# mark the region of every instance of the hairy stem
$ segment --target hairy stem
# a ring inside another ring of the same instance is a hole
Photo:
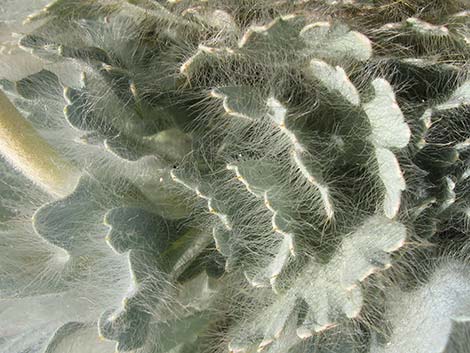
[[[31,124],[23,117],[9,100],[4,93],[0,91],[0,154],[16,168],[22,172],[28,178],[40,186],[49,193],[57,197],[64,196],[71,192],[75,185],[80,174],[76,168],[65,159],[37,133]]]

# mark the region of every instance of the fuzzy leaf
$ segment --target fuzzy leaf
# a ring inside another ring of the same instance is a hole
[[[188,202],[187,198],[179,192],[175,191],[174,184],[169,175],[166,171],[161,174],[159,173],[155,174],[154,170],[158,168],[163,168],[161,170],[167,166],[165,165],[161,166],[157,165],[155,169],[153,167],[155,159],[151,158],[152,163],[151,165],[152,171],[149,175],[141,173],[134,181],[134,185],[138,187],[139,189],[154,206],[154,212],[166,219],[175,220],[185,218],[191,214],[193,203]],[[144,163],[148,157],[143,159]]]
[[[333,26],[326,22],[318,22],[306,26],[301,30],[300,35],[307,44],[310,50],[312,50],[315,56],[326,59],[340,60],[346,58],[350,58],[362,61],[369,59],[372,54],[372,47],[368,38],[359,32],[353,31],[349,31],[346,27],[338,25]]]
[[[299,32],[295,25],[299,19],[294,16],[288,16],[281,18],[281,17],[264,26],[253,26],[248,29],[239,42],[238,46],[245,51],[248,51],[253,54],[264,53],[261,55],[265,55],[270,52],[279,53],[279,51],[288,53],[293,50],[298,50],[304,47],[304,44],[299,37]]]
[[[252,278],[247,278],[253,287],[265,287],[270,285],[276,293],[277,291],[276,280],[288,263],[291,258],[294,247],[294,240],[292,235],[287,234],[279,241],[276,253],[274,255],[267,266],[262,271]]]
[[[162,253],[166,250],[169,245],[171,240],[175,240],[179,234],[176,230],[175,225],[155,214],[140,208],[117,208],[109,210],[104,217],[104,223],[110,228],[105,240],[113,250],[120,254],[128,252],[129,269],[132,277],[135,289],[137,289],[143,284],[152,280],[152,273],[148,270],[152,268],[156,269],[160,268],[158,261]]]
[[[111,247],[118,253],[123,253],[132,249],[135,250],[148,251],[157,254],[165,250],[169,244],[171,239],[174,238],[176,231],[173,225],[159,216],[144,209],[140,208],[116,208],[107,212],[104,218],[104,223],[110,227],[106,240]]]
[[[402,224],[388,220],[382,217],[375,216],[366,220],[364,224],[352,234],[344,239],[340,248],[327,265],[321,266],[315,265],[310,268],[302,278],[302,283],[299,292],[309,305],[307,317],[298,332],[300,336],[305,336],[325,329],[335,324],[335,321],[343,315],[349,318],[355,318],[359,313],[362,306],[362,296],[360,286],[360,282],[375,272],[388,268],[391,264],[389,253],[395,251],[403,245],[406,235],[406,229]]]
[[[140,193],[130,185],[125,185],[121,180],[120,189],[114,188],[112,193],[95,179],[83,175],[74,191],[67,197],[44,205],[36,211],[33,217],[33,226],[37,233],[46,241],[59,251],[50,264],[61,268],[60,276],[40,276],[38,283],[34,283],[32,287],[41,286],[45,282],[53,291],[58,286],[63,290],[70,287],[79,280],[85,281],[90,285],[100,280],[104,285],[110,281],[118,285],[117,281],[122,281],[129,285],[130,281],[129,272],[126,268],[128,260],[122,257],[116,257],[104,241],[103,236],[106,232],[106,228],[102,221],[107,208],[111,208],[114,203],[128,203],[139,201]],[[109,270],[114,268],[114,273],[110,274]],[[102,276],[109,276],[104,280]],[[98,267],[104,267],[97,271]]]
[[[286,108],[283,104],[273,97],[269,97],[266,103],[266,104],[268,108],[268,116],[273,122],[279,126],[279,127],[284,128],[286,124],[287,113],[287,109]]]
[[[235,52],[229,48],[218,48],[205,46],[200,44],[196,52],[185,61],[181,65],[179,69],[180,73],[188,77],[195,75],[205,67],[217,67],[224,63],[229,62],[233,60]]]
[[[232,233],[223,227],[213,227],[213,236],[215,243],[216,248],[224,257],[226,261],[225,268],[226,271],[230,272],[234,265],[235,260],[234,247],[235,246],[234,241],[232,238]]]
[[[466,81],[454,91],[449,99],[445,102],[441,104],[436,107],[437,110],[444,110],[456,108],[462,105],[470,105],[470,81]]]
[[[430,36],[434,37],[447,36],[449,35],[449,30],[444,26],[438,25],[434,25],[430,23],[426,22],[414,17],[411,17],[406,20],[403,25],[405,28],[410,29],[417,34],[423,36]]]
[[[226,113],[230,116],[251,120],[259,120],[265,113],[264,101],[249,87],[237,86],[233,87],[219,87],[211,91],[212,96],[223,100],[223,106]]]
[[[51,60],[56,60],[59,55],[59,50],[60,44],[35,34],[30,34],[23,36],[19,41],[19,47],[42,59]]]
[[[292,324],[289,320],[299,301],[304,301],[307,305],[307,313],[300,324],[296,331],[298,336],[305,339],[313,334],[334,326],[345,317],[354,319],[360,313],[363,299],[360,286],[360,282],[375,272],[383,270],[391,266],[391,258],[389,254],[402,246],[406,237],[406,228],[401,224],[380,216],[374,216],[369,218],[353,233],[345,237],[340,247],[327,264],[311,262],[286,292],[278,297],[266,310],[259,314],[268,319],[261,322],[255,322],[240,332],[241,337],[236,338],[233,345],[242,351],[249,346],[253,339],[258,342],[258,349],[273,344],[286,326]],[[245,346],[240,345],[246,335],[253,337],[245,340]]]
[[[26,99],[51,98],[57,97],[60,93],[61,87],[58,77],[53,73],[47,70],[41,70],[39,73],[34,74],[15,82],[16,92],[22,97]]]
[[[232,230],[232,224],[228,208],[223,201],[218,200],[214,195],[213,197],[214,192],[209,183],[202,182],[195,177],[192,177],[186,174],[184,170],[175,168],[170,172],[172,180],[197,196],[197,198],[207,201],[207,207],[210,213],[218,217],[222,225],[228,230]]]
[[[405,190],[406,184],[399,164],[394,154],[389,150],[385,148],[376,148],[375,153],[379,170],[379,175],[385,187],[385,195],[383,203],[384,214],[389,218],[393,218],[398,212],[401,200],[401,192]]]
[[[83,175],[73,193],[62,199],[44,205],[36,211],[33,217],[33,225],[37,233],[41,236],[48,242],[65,250],[73,256],[78,256],[86,254],[90,251],[96,251],[89,242],[94,240],[95,244],[97,240],[90,238],[95,234],[103,230],[103,226],[100,226],[102,215],[104,214],[103,205],[99,206],[105,200],[110,201],[103,190],[96,181]]]
[[[208,328],[212,316],[207,312],[203,312],[178,320],[178,319],[165,322],[159,322],[153,329],[154,333],[154,337],[156,337],[155,348],[152,352],[159,353],[169,353],[178,352],[178,350],[174,351],[172,350],[187,344],[194,349],[196,342],[201,334]]]
[[[298,337],[296,333],[298,320],[299,320],[299,314],[298,310],[288,310],[292,308],[286,307],[286,312],[289,312],[289,315],[285,318],[285,322],[282,327],[278,326],[277,331],[273,331],[270,333],[266,333],[265,337],[272,337],[276,338],[273,341],[265,340],[260,344],[258,350],[260,350],[267,346],[267,349],[263,349],[263,352],[270,353],[283,353],[285,352],[292,353],[296,352],[296,345],[301,344],[302,340]],[[302,349],[301,347],[297,347],[297,349]],[[274,327],[270,329],[275,329]]]
[[[53,331],[70,321],[78,321],[90,319],[94,319],[88,309],[89,305],[85,297],[81,297],[74,291],[64,292],[25,298],[17,299],[2,299],[1,304],[0,317],[2,324],[0,331],[0,337],[12,337],[22,332],[25,328],[36,329],[42,326],[52,326]],[[22,315],[16,314],[21,311]]]
[[[95,47],[85,47],[77,48],[66,46],[59,46],[59,54],[65,58],[78,59],[76,60],[82,61],[86,63],[101,63],[110,64],[111,61],[107,52],[101,48]]]
[[[338,92],[339,94],[353,105],[356,106],[360,104],[360,98],[357,90],[351,82],[342,68],[338,66],[334,68],[323,61],[313,60],[310,63],[310,72],[329,90]]]
[[[64,108],[64,117],[71,126],[80,131],[91,131],[98,130],[105,131],[109,129],[109,126],[103,125],[103,122],[97,119],[95,115],[90,110],[90,105],[86,93],[82,90],[66,87],[65,86],[63,94],[67,104]]]
[[[128,298],[125,302],[121,310],[116,311],[112,309],[105,311],[101,316],[98,325],[100,335],[109,340],[117,341],[117,352],[126,352],[140,347],[144,344],[147,337],[148,329],[150,318],[150,314],[143,311],[136,298]]]
[[[294,153],[301,153],[306,151],[306,147],[299,139],[299,134],[297,130],[292,128],[291,124],[288,120],[288,110],[285,105],[278,100],[274,97],[269,97],[266,102],[266,105],[268,109],[267,113],[267,117],[269,118],[288,140]]]
[[[410,137],[410,130],[404,119],[404,117],[397,103],[392,89],[389,83],[383,79],[376,79],[372,82],[375,92],[375,96],[371,101],[363,105],[363,107],[369,119],[371,125],[372,131],[370,138],[375,145],[386,148],[403,148],[408,144]]]
[[[275,237],[280,239],[276,243],[273,255],[264,269],[255,275],[250,274],[246,274],[249,281],[254,287],[264,287],[270,284],[275,292],[277,291],[276,284],[276,279],[287,265],[291,257],[295,255],[295,236],[293,222],[289,214],[288,199],[282,189],[282,185],[279,181],[278,168],[273,162],[267,161],[248,160],[227,165],[227,169],[235,171],[238,181],[242,182],[248,191],[263,201],[265,206],[272,214],[271,220],[272,228]]]
[[[192,139],[190,135],[185,133],[178,129],[174,128],[165,130],[151,136],[147,136],[143,138],[143,142],[147,147],[149,151],[153,151],[154,154],[171,162],[181,161],[190,154],[192,146]]]
[[[27,17],[29,22],[47,19],[49,20],[54,17],[59,18],[94,18],[103,17],[117,10],[117,7],[111,3],[107,6],[90,0],[84,0],[79,3],[73,0],[56,0],[46,5],[42,10]]]
[[[152,161],[160,169],[181,161],[190,153],[192,141],[190,135],[184,133],[178,129],[167,129],[152,135],[146,136],[126,136],[112,129],[108,129],[103,132],[108,138],[100,137],[103,141],[104,146],[109,152],[126,161],[135,162],[139,162],[146,159]]]
[[[385,194],[383,204],[384,212],[387,217],[392,218],[396,215],[399,209],[401,196],[401,191],[405,190],[406,185],[397,160],[392,152],[387,148],[402,148],[406,146],[410,140],[411,132],[397,103],[390,84],[385,79],[376,79],[372,82],[375,92],[375,96],[370,102],[363,104],[363,108],[367,115],[371,126],[371,133],[369,138],[375,147],[375,155],[378,166],[378,172],[385,188]]]
[[[202,231],[194,228],[190,229],[182,235],[179,239],[172,243],[162,256],[168,264],[164,267],[170,275],[170,278],[176,280],[192,263],[213,241],[212,232]]]
[[[99,71],[102,76],[106,82],[113,91],[118,98],[122,100],[125,104],[134,103],[134,96],[132,88],[132,80],[130,76],[130,72],[126,70],[108,65],[104,64],[100,67]]]
[[[247,190],[258,198],[263,198],[266,191],[272,190],[277,191],[280,187],[279,179],[276,175],[278,167],[271,161],[249,160],[244,161],[227,165],[227,169],[235,172],[238,181],[244,184]]]
[[[217,295],[218,284],[216,280],[208,276],[207,272],[202,272],[201,274],[185,282],[178,295],[178,300],[186,310],[201,312],[204,310],[208,310],[213,303],[214,299]]]
[[[442,353],[459,353],[464,352],[470,345],[470,317],[460,317],[452,319],[452,324],[451,333],[447,342],[446,348]]]
[[[160,254],[164,252],[177,233],[173,225],[159,216],[143,209],[135,207],[131,208],[116,208],[109,211],[104,218],[104,223],[110,227],[109,233],[106,237],[108,244],[118,253],[128,252],[129,268],[133,283],[120,309],[116,310],[111,309],[103,313],[100,320],[100,334],[108,339],[117,341],[118,351],[126,351],[140,347],[146,342],[150,315],[143,310],[143,305],[151,299],[145,290],[153,281],[157,282],[161,280],[154,272],[160,269],[158,261]],[[164,283],[157,283],[152,287],[152,295],[157,296],[163,289]]]
[[[99,339],[97,328],[93,325],[89,325],[77,322],[69,322],[60,327],[56,332],[48,344],[44,353],[60,353],[64,352],[71,353],[80,353],[85,351],[88,353],[114,353],[114,345],[110,343]]]
[[[447,262],[443,261],[437,268],[427,283],[412,291],[406,292],[398,288],[388,291],[385,317],[391,326],[392,332],[391,337],[384,343],[377,343],[370,352],[389,353],[415,352],[420,353],[436,353],[445,351],[446,347],[451,352],[453,334],[458,335],[462,327],[457,323],[465,321],[468,329],[468,316],[470,312],[470,293],[468,265],[454,261]]]
[[[307,183],[315,187],[319,195],[325,215],[327,219],[333,219],[335,212],[335,205],[329,188],[322,175],[322,167],[316,159],[309,153],[297,150],[292,153],[294,163]]]

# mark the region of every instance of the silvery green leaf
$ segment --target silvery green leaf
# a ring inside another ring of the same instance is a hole
[[[452,350],[455,346],[452,340],[461,333],[468,332],[468,328],[470,309],[470,282],[468,265],[452,260],[444,260],[435,270],[428,282],[411,291],[405,291],[399,288],[389,289],[386,295],[387,300],[385,314],[385,318],[391,326],[391,336],[384,342],[378,342],[371,347],[371,352],[386,353],[397,353],[408,352],[425,353],[456,352]],[[463,339],[460,343],[469,343],[468,336]]]
[[[370,58],[372,54],[372,46],[370,40],[364,35],[355,31],[351,31],[344,26],[336,25],[332,25],[327,22],[316,22],[306,26],[301,30],[300,35],[309,48],[313,52],[315,57],[326,59],[338,60],[346,58],[352,58],[360,61],[364,61]]]
[[[360,101],[359,93],[356,88],[351,82],[342,68],[338,66],[334,68],[323,61],[315,60],[310,61],[310,71],[328,90],[335,91],[338,93],[353,105],[355,106],[359,105]]]
[[[403,148],[408,144],[410,137],[410,130],[404,119],[403,113],[397,103],[391,86],[385,79],[375,79],[372,83],[375,92],[374,97],[371,101],[364,104],[363,107],[368,117],[372,130],[370,138],[373,143],[377,146],[387,148]]]
[[[264,100],[253,90],[253,88],[241,86],[236,86],[232,87],[219,87],[212,90],[211,95],[216,98],[222,99],[225,112],[230,116],[250,120],[257,120],[262,118],[266,111]]]
[[[95,324],[86,324],[78,322],[68,322],[59,328],[54,334],[43,353],[61,353],[65,352],[70,353],[81,353],[86,351],[88,353],[112,353],[115,351],[114,344],[108,341],[105,341],[99,338],[97,328]]]
[[[399,164],[394,154],[389,150],[385,148],[381,148],[377,147],[375,151],[375,155],[377,160],[380,178],[382,181],[385,188],[385,194],[383,202],[383,208],[385,215],[389,218],[395,217],[399,210],[401,199],[401,192],[406,189],[406,184]]]

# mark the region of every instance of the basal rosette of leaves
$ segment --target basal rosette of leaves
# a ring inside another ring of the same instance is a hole
[[[468,280],[470,89],[469,62],[470,10],[464,2],[452,1],[443,6],[413,2],[250,1],[57,0],[25,19],[28,25],[17,38],[25,62],[35,62],[34,72],[20,65],[2,73],[0,100],[1,205],[0,211],[0,353],[123,352],[160,353],[209,352],[252,353],[341,352],[464,352],[469,345],[470,295]]]

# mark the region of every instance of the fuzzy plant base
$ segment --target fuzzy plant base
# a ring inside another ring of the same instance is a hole
[[[59,0],[0,4],[0,353],[470,353],[470,5],[466,0],[350,1],[310,0]]]

